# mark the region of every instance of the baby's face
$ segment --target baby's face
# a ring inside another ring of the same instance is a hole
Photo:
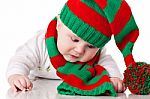
[[[92,59],[96,54],[99,49],[84,41],[80,38],[76,36],[73,32],[62,23],[60,25],[60,22],[58,26],[57,24],[58,39],[57,37],[57,47],[59,51],[67,61],[74,62],[80,61],[81,62],[86,62]]]

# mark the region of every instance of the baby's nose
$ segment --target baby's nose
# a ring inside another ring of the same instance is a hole
[[[79,54],[81,55],[84,54],[85,50],[85,47],[83,46],[77,46],[74,50]]]

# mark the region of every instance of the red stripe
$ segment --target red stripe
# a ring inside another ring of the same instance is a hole
[[[131,63],[135,63],[134,59],[132,55],[133,54],[130,54],[128,55],[124,58],[126,66],[127,68]]]
[[[132,42],[134,43],[136,40],[139,34],[139,30],[135,30],[131,32],[123,38],[123,40],[119,43],[117,45],[119,49],[119,50],[123,50],[127,43]]]
[[[109,37],[111,36],[111,31],[110,26],[107,19],[106,18],[102,16],[94,10],[85,4],[80,0],[69,0],[67,3],[68,6],[73,13],[86,23],[93,27],[94,28],[98,31]]]
[[[96,72],[94,68],[88,68],[87,70],[91,73],[91,74],[93,78],[96,74]]]
[[[107,6],[107,0],[95,0],[95,2],[99,5],[102,10],[106,8],[105,7]]]
[[[57,71],[56,70],[57,77],[58,75],[61,79],[65,79],[67,75],[61,73]]]
[[[111,24],[113,33],[115,34],[113,35],[117,35],[119,32],[120,34],[120,32],[124,27],[128,21],[129,21],[132,14],[130,8],[127,3],[123,0],[123,1],[118,12],[117,13],[112,23]]]
[[[84,65],[86,63],[78,61],[76,62],[75,63],[75,64]]]
[[[102,67],[103,66],[97,65],[93,68],[92,66],[92,68],[88,68],[88,72],[89,70],[92,75],[92,77],[97,76],[98,76],[106,69]]]
[[[96,71],[96,76],[99,76],[104,70],[105,72],[105,68],[101,67],[103,66],[97,65],[94,67]]]
[[[76,76],[72,74],[68,75],[63,74],[59,73],[56,74],[59,75],[61,77],[65,78],[64,81],[65,82],[72,86],[76,87],[82,90],[93,90],[93,89],[98,87],[102,85],[102,84],[106,82],[110,82],[110,80],[108,76],[106,75],[102,76],[100,80],[99,78],[99,81],[93,84],[87,85],[79,78]]]
[[[57,69],[57,68],[65,65],[66,63],[66,61],[61,54],[58,55],[51,58],[50,59],[51,62],[54,68]],[[59,61],[59,62],[58,63],[58,61]]]
[[[100,54],[97,55],[93,57],[95,58],[92,58],[89,62],[88,60],[87,65],[92,66],[93,66],[93,64],[98,62],[100,57]]]
[[[54,37],[57,38],[57,34],[56,31],[57,33],[56,27],[57,21],[56,20],[52,20],[49,25],[47,29],[47,32],[45,36],[46,39],[50,37]]]

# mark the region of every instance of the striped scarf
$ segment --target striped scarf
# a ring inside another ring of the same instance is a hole
[[[81,62],[70,62],[66,61],[62,55],[59,52],[57,48],[57,33],[56,26],[57,22],[56,17],[55,19],[51,21],[48,27],[47,32],[45,36],[45,40],[48,51],[48,56],[49,54],[50,61],[56,70],[57,75],[64,81],[57,87],[57,90],[59,94],[68,95],[88,95],[92,96],[101,95],[107,92],[112,96],[116,96],[116,93],[112,84],[109,78],[108,73],[103,67],[97,64],[100,56],[100,50],[93,59],[85,63]]]

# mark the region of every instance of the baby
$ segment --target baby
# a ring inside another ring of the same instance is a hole
[[[110,55],[106,55],[106,50],[104,46],[110,39],[112,32],[120,31],[119,29],[117,30],[112,29],[111,25],[115,25],[116,23],[109,24],[115,20],[115,14],[118,15],[117,11],[122,11],[122,5],[126,5],[124,9],[129,10],[127,5],[125,1],[119,0],[99,1],[101,0],[68,0],[61,12],[54,20],[52,20],[47,30],[48,31],[40,31],[36,36],[31,39],[17,50],[15,55],[11,59],[6,73],[8,81],[11,87],[15,91],[20,90],[22,91],[27,89],[31,90],[33,86],[31,81],[30,81],[28,76],[31,75],[36,77],[40,77],[54,79],[60,79],[65,76],[59,73],[59,69],[64,63],[64,61],[71,64],[77,64],[88,63],[94,60],[93,67],[95,63],[105,68],[109,75],[110,80],[116,92],[124,92],[126,88],[125,87],[122,80],[122,77],[116,64],[112,57]],[[57,38],[53,41],[47,41],[50,37]],[[106,13],[105,10],[110,11]],[[114,10],[110,9],[114,7]],[[112,16],[107,17],[111,14]],[[57,55],[59,57],[54,57]],[[55,41],[56,47],[54,44]]]
[[[47,51],[45,44],[45,40],[44,35],[45,37],[45,33],[44,31],[40,31],[35,37],[31,39],[17,50],[16,55],[12,57],[9,64],[7,72],[7,75],[9,83],[14,91],[17,91],[17,88],[21,90],[25,90],[26,88],[31,90],[32,88],[32,84],[28,77],[30,69],[32,74],[33,75],[46,78],[57,79],[61,79],[55,74],[55,70],[53,67],[51,63],[49,63],[49,59]],[[99,49],[88,43],[83,40],[77,36],[69,29],[63,24],[58,15],[57,28],[56,26],[58,33],[57,46],[59,51],[67,61],[73,62],[82,61],[80,62],[85,62],[91,60],[95,55]],[[110,55],[106,55],[106,49],[104,48],[101,52],[101,57],[98,63],[105,67],[109,72],[109,75],[112,82],[117,92],[122,92],[124,91],[124,87],[121,79],[122,77],[117,66],[117,65]]]

